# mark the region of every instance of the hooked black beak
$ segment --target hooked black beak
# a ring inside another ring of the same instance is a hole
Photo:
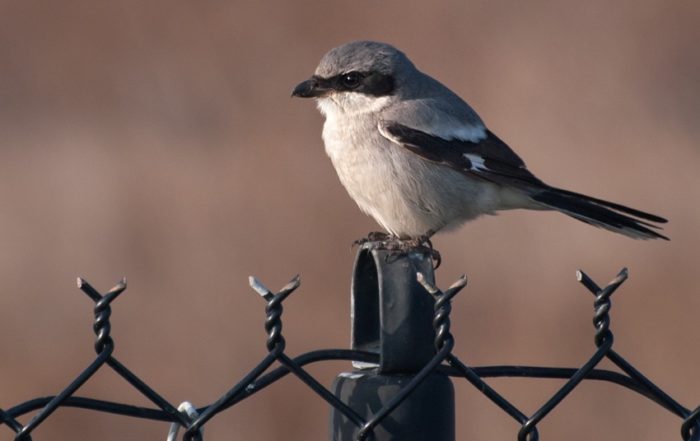
[[[313,77],[302,82],[296,86],[292,92],[291,96],[294,97],[307,98],[320,97],[325,95],[329,90],[328,88],[321,84],[318,78]]]

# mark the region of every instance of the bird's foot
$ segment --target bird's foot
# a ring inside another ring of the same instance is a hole
[[[355,246],[361,246],[367,243],[381,243],[386,242],[392,240],[398,240],[398,238],[390,234],[382,232],[370,232],[367,237],[362,238],[354,241],[352,245]]]
[[[367,237],[354,241],[353,245],[362,246],[366,244],[372,244],[367,247],[375,249],[387,250],[391,252],[388,258],[402,256],[414,252],[420,252],[428,255],[434,260],[434,268],[437,269],[441,263],[441,256],[439,252],[435,250],[430,239],[433,233],[429,232],[416,238],[402,239],[394,235],[381,232],[370,232]]]
[[[434,269],[437,269],[441,264],[441,256],[439,252],[434,248],[432,242],[430,238],[434,233],[430,230],[429,232],[416,238],[403,241],[404,243],[408,243],[409,251],[414,250],[422,252],[430,256],[434,263]]]

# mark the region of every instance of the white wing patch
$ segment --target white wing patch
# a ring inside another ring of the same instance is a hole
[[[485,127],[479,123],[479,125],[441,126],[432,127],[428,130],[416,129],[423,131],[428,135],[438,137],[448,141],[453,140],[457,140],[476,143],[486,138],[487,136]],[[386,130],[386,126],[390,125],[390,122],[381,120],[378,124],[378,128],[381,134],[386,138],[398,144],[402,144],[400,140],[392,135]]]
[[[477,171],[488,171],[489,169],[485,166],[484,158],[476,154],[468,153],[464,153],[463,156],[470,161],[471,165],[471,169]]]

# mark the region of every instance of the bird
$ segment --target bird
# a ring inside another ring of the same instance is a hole
[[[370,233],[367,240],[392,240],[415,247],[428,242],[434,233],[450,230],[479,217],[513,209],[548,210],[558,211],[580,221],[637,239],[670,239],[659,232],[660,224],[668,222],[665,218],[616,203],[548,185],[533,174],[518,155],[488,128],[472,107],[442,83],[419,70],[405,54],[390,44],[373,41],[353,41],[334,48],[323,55],[313,75],[293,88],[292,97],[315,99],[319,111],[325,118],[322,134],[325,149],[343,186],[362,211],[372,217],[386,232]]]

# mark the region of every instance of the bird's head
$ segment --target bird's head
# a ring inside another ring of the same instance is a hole
[[[305,98],[316,98],[321,112],[325,115],[334,112],[339,112],[351,114],[376,111],[387,105],[396,94],[404,80],[415,68],[409,59],[400,51],[388,44],[370,41],[355,41],[332,49],[323,56],[313,76],[295,87],[291,96]]]

